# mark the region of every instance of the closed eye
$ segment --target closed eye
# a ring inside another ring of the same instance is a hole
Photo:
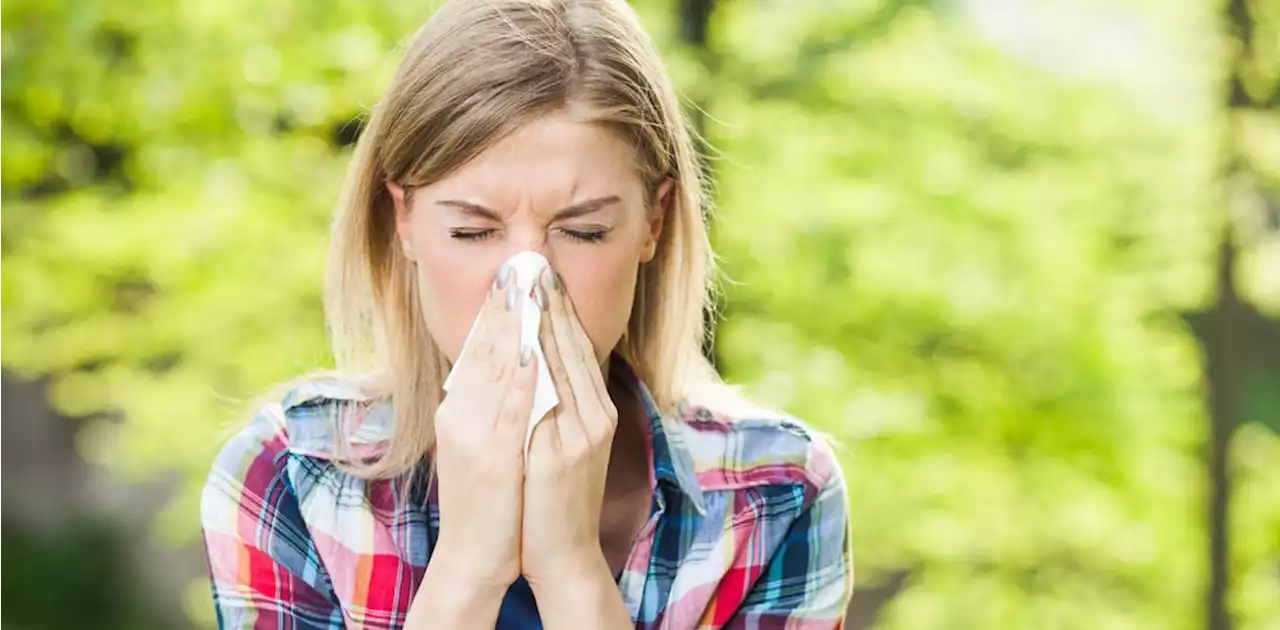
[[[478,241],[486,239],[494,235],[496,230],[489,228],[452,228],[449,231],[451,237],[458,240],[471,241]]]
[[[567,236],[575,240],[586,243],[596,243],[602,241],[608,233],[608,230],[603,229],[589,230],[578,230],[562,229],[561,232]]]

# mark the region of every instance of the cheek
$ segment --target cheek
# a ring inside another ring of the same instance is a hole
[[[450,243],[441,243],[440,246],[419,249],[417,268],[424,316],[428,332],[450,361],[456,361],[477,314],[487,298],[499,261],[489,264],[473,255],[461,256],[455,247],[449,247]]]
[[[560,256],[556,263],[579,319],[592,342],[597,358],[602,361],[607,358],[620,339],[628,324],[634,296],[638,261],[632,252],[599,252],[593,255],[587,251],[576,255]]]

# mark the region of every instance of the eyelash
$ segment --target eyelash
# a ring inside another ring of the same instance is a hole
[[[485,240],[491,237],[497,232],[493,229],[450,229],[450,237],[459,240],[476,242]],[[597,230],[579,231],[561,229],[562,233],[574,240],[585,243],[597,243],[603,240],[607,234],[608,230]]]

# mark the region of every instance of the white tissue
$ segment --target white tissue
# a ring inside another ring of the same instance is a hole
[[[532,408],[528,423],[524,450],[527,464],[527,456],[534,428],[559,402],[539,339],[539,329],[542,313],[532,296],[532,290],[539,280],[542,270],[550,265],[547,259],[537,252],[527,251],[515,255],[506,262],[512,269],[521,297],[521,350],[526,345],[531,346],[536,357],[537,380]],[[476,329],[478,317],[465,341],[461,357],[467,356],[466,348],[471,344]],[[449,390],[452,379],[461,360],[452,367],[444,385],[445,392]]]

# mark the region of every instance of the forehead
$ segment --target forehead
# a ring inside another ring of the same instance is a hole
[[[641,184],[632,147],[603,125],[575,120],[562,113],[535,120],[522,126],[473,159],[430,187],[435,193],[481,194],[492,196],[507,194],[537,197],[548,196],[560,199],[576,195],[605,194],[632,195],[641,192]]]

